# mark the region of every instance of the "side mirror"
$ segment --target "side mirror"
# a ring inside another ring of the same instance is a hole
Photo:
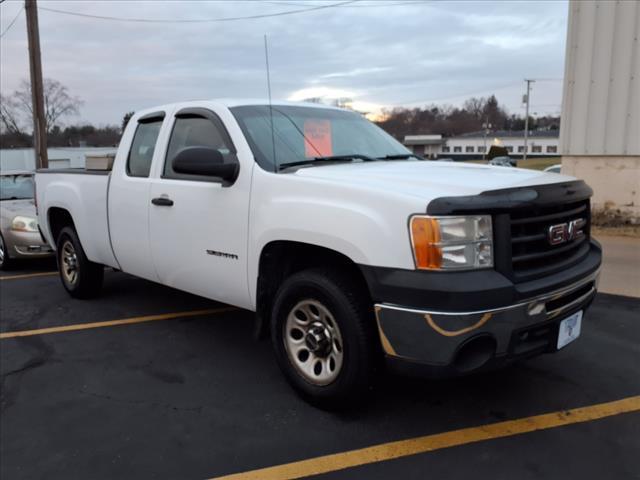
[[[180,150],[175,156],[172,161],[172,167],[175,173],[185,174],[218,177],[227,182],[233,182],[237,177],[239,170],[239,165],[237,162],[231,163],[224,163],[224,158],[222,154],[219,150],[208,147],[187,147]]]

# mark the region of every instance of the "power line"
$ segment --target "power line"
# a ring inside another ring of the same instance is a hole
[[[225,22],[243,20],[247,20],[290,15],[298,13],[303,13],[347,5],[360,0],[349,0],[327,5],[320,5],[308,8],[284,11],[268,14],[263,14],[239,17],[229,17],[202,19],[157,19],[135,18],[130,18],[106,16],[80,13],[46,7],[40,7],[38,9],[56,13],[96,19],[115,21],[146,23],[202,23]]]
[[[392,1],[384,2],[377,0],[373,3],[367,4],[354,4],[345,6],[351,8],[368,8],[397,6],[416,5],[423,5],[430,0],[420,0],[398,1]],[[304,6],[305,4],[300,2],[280,1],[275,0],[271,1],[265,0],[262,2],[275,5],[300,6]]]
[[[0,38],[4,37],[14,24],[24,9],[24,6],[22,6],[14,18],[10,23],[5,30],[5,31],[0,34]]]
[[[385,7],[402,6],[413,5],[418,6],[426,4],[430,0],[414,0],[393,2],[385,3],[379,2],[376,0],[376,2],[372,4],[364,4],[350,5],[347,7],[360,8],[368,8]]]

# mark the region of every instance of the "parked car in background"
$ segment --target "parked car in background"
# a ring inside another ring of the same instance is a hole
[[[42,238],[38,229],[34,199],[34,176],[32,172],[26,171],[9,171],[0,173],[0,269],[7,269],[14,260],[26,258],[39,258],[53,255],[53,250]]]
[[[562,165],[560,164],[554,164],[554,165],[547,167],[543,170],[546,172],[556,173],[560,174]]]
[[[489,162],[490,165],[499,166],[516,167],[517,165],[517,161],[507,156],[501,156],[491,159]]]

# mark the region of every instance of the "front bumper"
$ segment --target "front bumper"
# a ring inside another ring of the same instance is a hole
[[[55,253],[47,243],[43,242],[42,238],[39,232],[24,232],[9,230],[5,234],[5,244],[10,257],[14,259],[19,258],[38,258],[51,256]]]
[[[446,278],[446,273],[441,277],[445,282],[437,282],[433,273],[428,273],[420,285],[430,285],[436,290],[415,285],[409,294],[392,285],[401,277],[405,286],[407,277],[388,272],[384,273],[364,271],[374,296],[376,317],[381,343],[389,364],[396,369],[415,371],[432,376],[449,376],[497,366],[512,360],[555,351],[560,320],[589,306],[596,294],[601,256],[601,250],[596,242],[592,242],[589,256],[580,263],[562,274],[545,279],[544,286],[538,280],[531,285],[513,284],[494,271],[460,273]],[[456,290],[466,290],[458,295],[451,291],[438,295],[443,284],[456,283]],[[415,299],[414,306],[410,307],[393,301],[407,295]],[[385,301],[379,295],[386,291],[392,299]],[[410,272],[417,274],[419,279],[422,272]],[[472,279],[468,284],[464,278]],[[436,305],[429,308],[425,304]]]

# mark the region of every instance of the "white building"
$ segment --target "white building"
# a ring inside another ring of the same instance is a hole
[[[49,168],[81,168],[85,166],[85,155],[89,154],[93,155],[111,153],[115,153],[118,148],[110,147],[68,147],[64,148],[48,148]],[[18,149],[0,149],[0,170],[4,171],[9,170],[31,170],[35,169],[35,154],[33,148],[22,148]]]
[[[444,140],[441,135],[408,135],[404,137],[404,145],[408,147],[417,155],[426,158],[436,158],[441,153]]]
[[[410,148],[415,154],[428,158],[451,158],[457,160],[481,159],[489,150],[492,145],[504,146],[513,158],[519,158],[523,156],[525,150],[524,143],[524,131],[498,131],[486,133],[481,131],[461,135],[444,139],[439,135],[417,135],[405,136],[404,145]],[[527,143],[527,157],[554,157],[559,155],[559,130],[537,130],[530,131]]]
[[[640,1],[571,1],[570,6],[565,65],[561,131],[562,172],[584,179],[594,189],[593,208],[616,208],[638,220],[640,214]]]
[[[448,138],[442,148],[441,156],[456,159],[465,159],[480,158],[489,151],[492,145],[502,146],[508,151],[510,156],[517,159],[524,155],[524,131],[494,131],[486,135],[482,132],[475,132]],[[527,144],[527,157],[552,157],[558,155],[558,130],[548,130],[542,131],[538,130],[529,132]]]

